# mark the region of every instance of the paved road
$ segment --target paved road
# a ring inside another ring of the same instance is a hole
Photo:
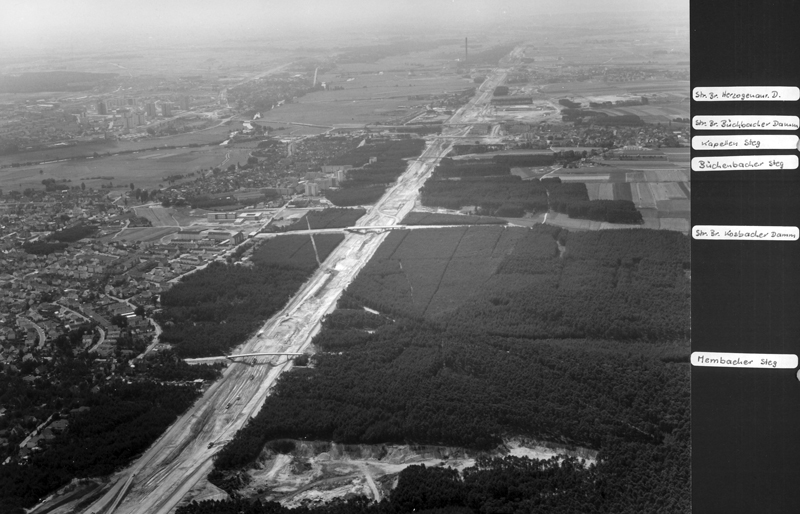
[[[38,347],[43,348],[46,342],[46,335],[43,329],[39,325],[35,323],[31,320],[26,317],[20,316],[18,318],[20,326],[24,326],[29,328],[33,328],[37,333],[38,337]]]
[[[211,468],[213,455],[221,445],[215,444],[209,448],[209,443],[230,439],[260,408],[279,375],[292,366],[291,361],[277,357],[271,364],[232,364],[193,407],[176,421],[149,450],[130,467],[112,476],[107,493],[88,508],[85,512],[102,513],[132,513],[165,514],[172,511],[190,489],[208,474]],[[333,309],[339,296],[373,255],[388,233],[369,232],[365,234],[348,233],[343,241],[282,311],[265,323],[262,335],[253,337],[237,349],[236,353],[277,352],[303,352],[319,329],[322,317]],[[447,136],[433,140],[418,159],[410,163],[408,169],[377,203],[357,223],[359,227],[396,225],[413,208],[419,190],[438,162],[451,148]],[[451,119],[454,123],[462,123],[488,104],[494,87],[504,80],[505,72],[501,71],[485,81],[475,98],[459,110]],[[447,129],[444,136],[466,134],[470,126]]]

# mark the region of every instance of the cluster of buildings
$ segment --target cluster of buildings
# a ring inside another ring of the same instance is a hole
[[[147,137],[149,128],[151,133],[173,123],[172,117],[176,114],[206,107],[213,109],[225,107],[225,103],[220,104],[218,78],[184,77],[170,80],[163,77],[143,76],[139,77],[119,77],[106,83],[84,96],[65,97],[51,93],[44,93],[41,98],[12,100],[0,103],[0,153],[15,153],[61,146],[69,146],[89,141],[127,136]],[[121,87],[128,92],[125,96],[115,93]]]
[[[570,124],[535,124],[510,121],[503,123],[502,128],[505,133],[513,136],[527,148],[536,148],[545,149],[553,147],[608,147],[637,146],[654,148],[688,146],[689,142],[689,126],[682,123],[654,125],[648,124],[637,126],[619,126],[615,127],[592,125]]]
[[[336,187],[347,178],[346,173],[352,166],[329,166],[325,164],[358,146],[370,134],[361,133],[353,135],[327,135],[297,140],[273,141],[252,153],[259,161],[254,164],[234,164],[225,169],[207,170],[192,181],[187,181],[173,185],[161,194],[175,200],[182,198],[228,196],[235,197],[237,201],[246,201],[252,193],[267,188],[284,197],[299,195],[316,196],[330,187]]]
[[[30,100],[5,103],[0,103],[0,137],[0,153],[11,153],[58,145],[81,136],[86,130],[85,126],[80,123],[81,116],[76,116],[65,111],[60,104],[43,100],[37,101]]]
[[[112,237],[134,214],[99,191],[77,189],[62,192],[40,191],[31,197],[0,195],[0,370],[8,376],[18,378],[22,387],[38,388],[40,384],[58,385],[65,375],[61,368],[66,351],[91,365],[91,375],[80,378],[74,388],[98,388],[101,382],[129,372],[128,360],[142,353],[160,329],[149,316],[159,303],[160,296],[181,276],[217,258],[244,237],[240,231],[208,230],[191,235],[191,231],[165,244],[117,239]],[[55,410],[49,404],[23,409],[0,411],[0,452],[23,460],[66,428],[68,424],[57,419],[43,419]],[[48,236],[76,225],[90,225],[96,228],[95,234],[71,243],[55,252],[30,253],[28,245],[37,241],[50,245]]]

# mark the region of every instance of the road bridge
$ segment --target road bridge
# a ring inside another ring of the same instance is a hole
[[[299,356],[304,354],[302,353],[284,352],[280,353],[274,352],[259,352],[257,353],[251,353],[231,355],[225,356],[225,358],[232,360],[235,358],[257,357],[260,356]]]
[[[237,362],[236,359],[242,358],[269,356],[269,357],[276,356],[282,356],[293,357],[302,355],[304,353],[284,352],[258,352],[256,353],[250,353],[226,355],[196,358],[190,358],[184,359],[185,363],[192,365],[201,364],[205,364],[218,361],[223,361],[228,360],[233,362]]]

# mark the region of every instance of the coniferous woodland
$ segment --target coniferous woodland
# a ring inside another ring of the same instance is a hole
[[[405,159],[418,156],[426,146],[424,140],[418,139],[407,139],[367,144],[358,147],[332,161],[330,165],[349,165],[355,167],[347,171],[347,180],[340,184],[340,189],[330,189],[325,192],[326,197],[335,205],[343,207],[370,204],[374,203],[382,197],[387,186],[395,181],[407,169],[407,163]],[[369,162],[373,157],[375,162]]]
[[[181,357],[194,357],[223,355],[231,348],[241,343],[266,319],[283,307],[319,265],[310,236],[288,235],[268,240],[253,252],[251,267],[214,262],[204,269],[191,274],[161,296],[162,310],[156,317],[164,328],[162,341],[175,345],[175,350]],[[324,260],[343,239],[342,234],[321,234],[314,237],[320,261]]]
[[[585,467],[568,459],[546,463],[521,459],[485,461],[462,473],[430,468],[410,468],[401,473],[397,489],[381,505],[339,505],[323,508],[351,512],[407,512],[438,508],[453,512],[685,512],[689,507],[688,237],[678,233],[640,229],[574,233],[542,225],[529,229],[490,226],[392,232],[339,302],[339,309],[327,317],[314,343],[319,349],[312,366],[283,375],[261,412],[217,455],[211,481],[230,489],[227,473],[253,461],[268,441],[285,438],[330,440],[343,443],[399,443],[444,444],[488,451],[506,438],[519,435],[598,450],[597,464]]]
[[[341,228],[354,226],[357,220],[365,214],[366,210],[362,208],[328,208],[318,211],[312,210],[292,224],[284,228],[285,231],[303,230],[314,229]]]
[[[206,366],[190,366],[169,352],[161,352],[129,369],[127,380],[96,380],[94,388],[86,377],[91,375],[91,357],[87,354],[74,355],[61,345],[55,359],[61,361],[56,369],[53,360],[48,365],[58,371],[52,383],[40,380],[28,382],[22,378],[31,369],[22,369],[18,372],[7,371],[0,376],[0,403],[15,417],[25,414],[26,422],[24,427],[9,425],[0,420],[0,428],[10,429],[14,443],[0,458],[12,457],[10,462],[0,466],[0,513],[21,513],[73,479],[107,475],[128,463],[152,444],[175,419],[193,403],[200,394],[191,382],[196,379],[215,380],[219,370]],[[28,424],[27,419],[44,419],[52,416],[53,421],[67,421],[68,427],[62,431],[54,430],[44,444],[30,452],[26,460],[16,459],[20,437],[36,426]],[[52,405],[59,406],[60,411],[53,413]]]
[[[510,156],[496,156],[489,160],[458,161],[448,158],[442,159],[431,178],[421,190],[422,204],[429,207],[442,207],[450,209],[459,209],[471,205],[481,214],[505,217],[521,217],[526,213],[553,211],[566,214],[573,218],[616,223],[637,224],[642,222],[642,217],[631,200],[590,200],[584,183],[563,183],[557,178],[553,179],[524,181],[519,177],[510,174],[510,166],[544,166],[552,164],[556,160],[553,155]]]

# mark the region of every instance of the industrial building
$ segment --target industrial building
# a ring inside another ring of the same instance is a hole
[[[532,97],[518,96],[505,96],[503,97],[495,97],[491,99],[491,105],[526,105],[533,104]]]
[[[243,233],[240,231],[209,231],[207,235],[208,239],[214,240],[218,242],[223,242],[227,241],[231,244],[239,244],[244,241],[245,238]]]
[[[233,220],[237,219],[236,213],[232,212],[221,213],[219,212],[213,212],[211,213],[207,213],[207,221]]]

